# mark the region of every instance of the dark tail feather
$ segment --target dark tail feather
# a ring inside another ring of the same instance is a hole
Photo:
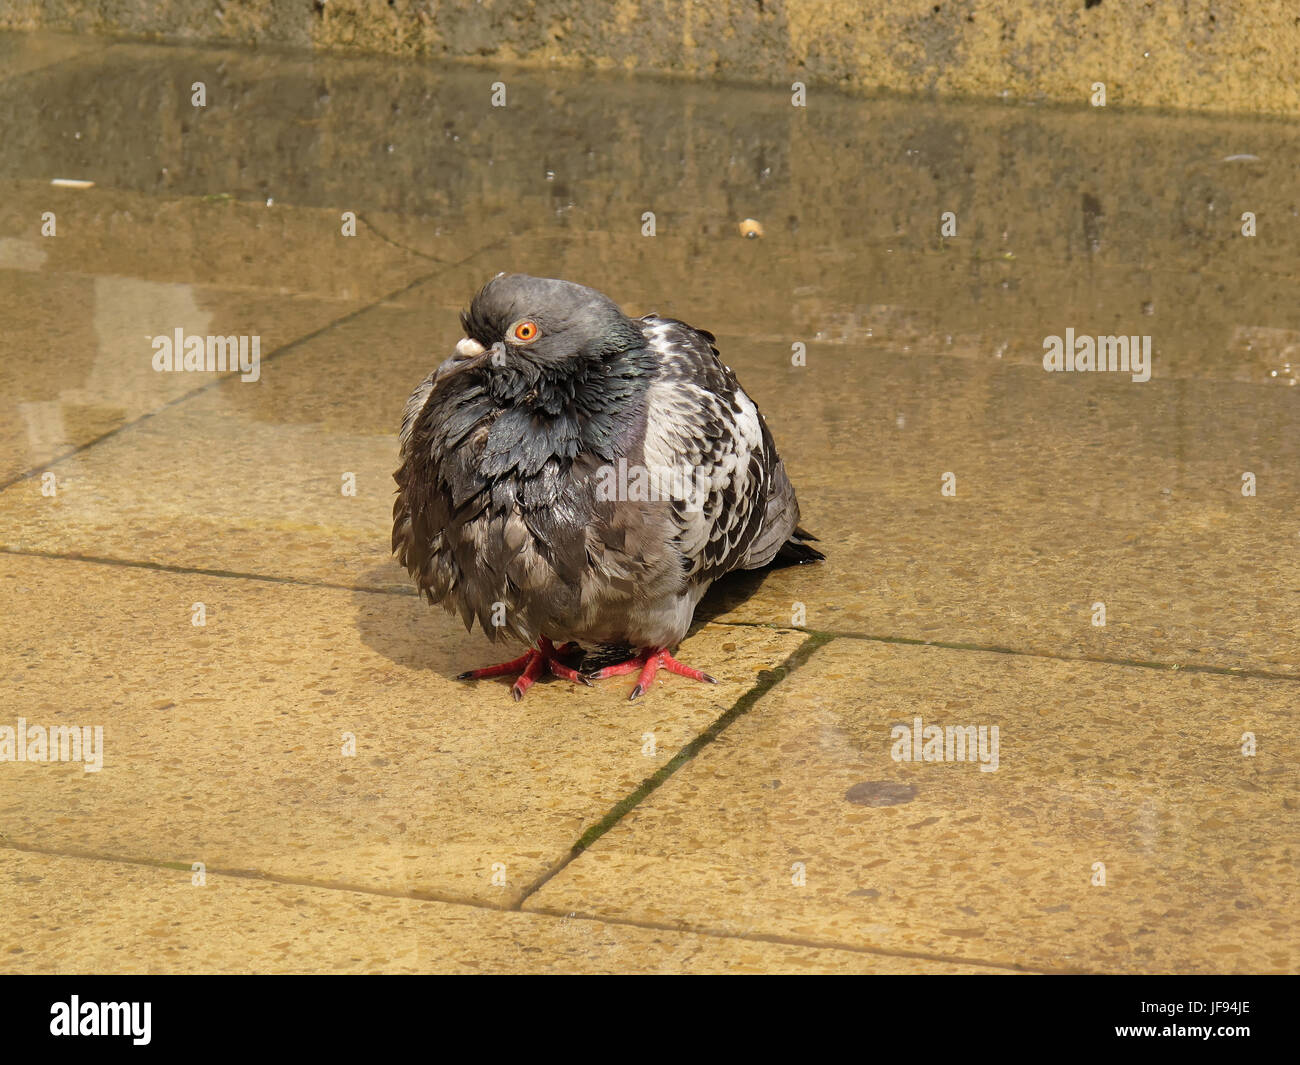
[[[817,538],[800,527],[796,527],[791,537],[778,551],[775,557],[777,562],[792,563],[804,563],[824,560],[826,556],[811,546],[806,541],[819,542]]]

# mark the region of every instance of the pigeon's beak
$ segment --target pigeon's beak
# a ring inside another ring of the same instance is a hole
[[[464,371],[481,365],[489,360],[498,361],[504,358],[505,350],[504,343],[498,342],[490,350],[471,338],[465,337],[457,343],[455,353],[438,367],[432,386],[437,387],[452,377]]]

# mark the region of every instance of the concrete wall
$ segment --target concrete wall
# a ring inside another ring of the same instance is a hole
[[[1005,96],[1085,104],[1094,82],[1106,83],[1108,104],[1300,116],[1300,7],[1295,0],[913,0],[610,0],[535,0],[248,0],[0,0],[0,30],[43,29],[185,41],[209,40],[545,67],[579,67],[687,74],[777,84],[801,80],[811,85],[990,98]]]

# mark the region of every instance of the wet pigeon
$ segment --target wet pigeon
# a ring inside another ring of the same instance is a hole
[[[531,648],[513,661],[460,675],[462,679],[518,674],[512,693],[518,700],[544,670],[575,682],[638,671],[631,699],[645,692],[659,669],[716,684],[707,674],[677,662],[669,652],[686,635],[698,602],[712,582],[732,570],[760,568],[778,559],[801,562],[822,559],[800,527],[797,499],[763,418],[718,354],[712,334],[655,314],[629,319],[606,295],[563,280],[500,274],[483,286],[461,318],[465,333],[452,356],[417,387],[404,409],[392,548],[429,600],[460,614],[468,630],[476,618],[489,638],[514,637]],[[629,661],[584,674],[566,663],[582,644],[636,648]]]

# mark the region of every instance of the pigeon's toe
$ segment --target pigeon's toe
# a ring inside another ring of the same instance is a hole
[[[711,675],[677,661],[666,648],[645,648],[627,661],[599,669],[587,674],[590,679],[598,679],[638,672],[638,680],[629,696],[629,700],[635,700],[647,691],[660,669],[699,681],[714,684],[719,682]]]
[[[524,655],[504,663],[478,669],[469,670],[457,675],[458,680],[477,680],[509,675],[517,677],[512,687],[512,696],[518,702],[546,670],[558,678],[591,687],[591,683],[586,675],[560,661],[560,656],[569,656],[582,651],[578,643],[570,642],[557,649],[548,638],[541,637],[538,648],[528,650]]]

